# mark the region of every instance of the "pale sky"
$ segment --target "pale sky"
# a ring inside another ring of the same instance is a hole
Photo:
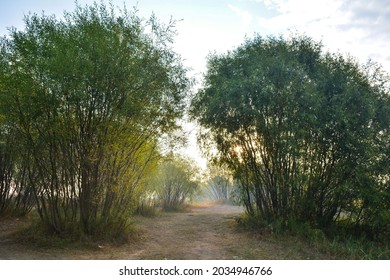
[[[322,40],[323,44],[331,51],[336,51],[354,56],[363,64],[370,58],[380,64],[390,73],[390,0],[206,0],[113,0],[114,5],[122,7],[124,2],[128,8],[137,6],[141,17],[149,17],[152,12],[164,22],[168,22],[171,16],[178,21],[176,41],[174,46],[176,51],[183,57],[185,66],[193,68],[190,74],[199,80],[205,70],[206,56],[211,52],[215,51],[219,53],[225,52],[241,44],[246,36],[252,38],[255,32],[263,36],[272,35],[288,34],[295,32],[308,35],[316,40]],[[75,5],[73,0],[0,0],[0,36],[7,34],[7,27],[15,26],[18,30],[23,28],[23,16],[29,12],[41,13],[43,11],[49,15],[54,14],[61,18],[64,10],[72,11]],[[203,167],[205,163],[198,158],[195,138],[193,134],[190,139],[190,148],[185,152],[196,159]],[[93,0],[79,0],[78,3],[83,6],[88,3],[93,3]]]

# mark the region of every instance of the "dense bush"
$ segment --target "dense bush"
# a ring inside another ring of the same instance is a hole
[[[354,59],[337,54],[325,53],[321,44],[306,37],[278,38],[263,38],[258,36],[225,55],[210,55],[204,85],[192,101],[192,115],[204,129],[200,137],[207,149],[214,147],[218,150],[217,160],[230,168],[241,189],[241,198],[249,215],[263,219],[271,224],[278,223],[283,228],[288,228],[291,221],[310,224],[315,228],[325,229],[342,220],[351,226],[369,232],[374,239],[388,236],[389,214],[390,152],[390,108],[389,79],[376,64],[369,63],[361,67]]]
[[[153,168],[159,156],[158,141],[160,136],[171,132],[177,128],[176,119],[183,114],[184,100],[188,82],[179,58],[171,49],[174,21],[165,27],[153,17],[147,21],[139,18],[134,11],[123,10],[117,17],[112,4],[110,9],[96,3],[84,8],[78,6],[73,13],[65,13],[61,21],[52,16],[28,15],[25,20],[25,29],[21,31],[14,30],[0,41],[0,99],[1,133],[17,137],[18,145],[8,145],[9,151],[0,151],[0,164],[8,178],[3,178],[2,195],[16,188],[24,188],[13,193],[18,195],[32,189],[40,218],[53,231],[61,235],[73,232],[94,236],[118,235],[126,229],[129,217],[136,205],[145,182],[145,175]],[[7,161],[6,156],[12,156],[12,161]]]
[[[195,178],[197,172],[194,164],[187,160],[183,159],[178,159],[174,160],[167,160],[162,162],[159,167],[159,171],[156,176],[154,183],[156,188],[157,198],[162,209],[166,211],[173,211],[182,210],[186,203],[190,202],[199,191],[199,184]]]

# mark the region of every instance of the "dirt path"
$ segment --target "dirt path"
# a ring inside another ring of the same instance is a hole
[[[153,218],[138,218],[137,224],[141,233],[139,240],[122,246],[115,246],[104,244],[99,245],[91,249],[69,248],[59,249],[31,247],[15,243],[12,239],[7,238],[7,233],[26,224],[26,221],[14,221],[0,224],[0,259],[139,259],[188,259],[192,260],[223,259],[308,259],[316,258],[325,259],[329,258],[311,250],[308,246],[289,241],[287,245],[282,241],[237,230],[234,218],[242,212],[241,208],[228,205],[205,204],[191,207],[190,212],[180,213],[165,213]]]
[[[231,259],[235,256],[228,250],[234,241],[232,236],[233,230],[228,226],[234,222],[234,217],[239,215],[242,211],[242,208],[226,205],[206,205],[192,208],[191,212],[179,214],[169,214],[161,217],[156,221],[154,220],[144,221],[143,226],[146,231],[146,240],[145,247],[141,250],[127,257],[141,259]]]

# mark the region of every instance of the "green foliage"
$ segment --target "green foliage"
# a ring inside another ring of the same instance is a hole
[[[288,229],[291,220],[309,224],[316,228],[324,228],[345,218],[351,226],[374,228],[385,235],[388,231],[385,221],[390,209],[386,197],[389,181],[389,118],[390,112],[388,78],[373,63],[361,68],[355,60],[336,54],[324,53],[321,44],[306,37],[278,38],[264,38],[258,36],[225,55],[210,55],[204,85],[193,99],[191,113],[203,128],[200,138],[206,149],[217,148],[217,160],[229,167],[240,186],[241,198],[249,215],[265,220],[271,224],[279,223],[282,229]]]
[[[177,128],[176,119],[183,114],[185,94],[189,83],[179,58],[171,49],[169,44],[174,34],[174,21],[167,26],[160,24],[153,16],[147,22],[137,16],[135,11],[124,10],[117,16],[112,5],[108,10],[104,3],[84,7],[77,6],[73,12],[64,14],[64,20],[59,20],[52,16],[29,15],[25,19],[25,29],[21,31],[12,30],[9,36],[1,39],[0,112],[2,119],[2,127],[15,133],[19,144],[14,151],[19,159],[26,161],[28,184],[33,190],[39,215],[52,231],[62,235],[79,230],[86,235],[101,235],[111,232],[114,237],[127,229],[129,219],[145,184],[145,174],[153,169],[159,156],[158,141],[160,135],[172,132]]]
[[[159,170],[153,182],[154,182],[156,190],[157,198],[161,206],[164,211],[173,211],[182,210],[186,203],[192,200],[192,198],[199,192],[199,185],[195,178],[197,172],[194,164],[189,160],[177,158],[176,160],[168,159],[162,162],[159,166]]]
[[[375,242],[363,236],[354,234],[350,232],[351,228],[344,225],[337,224],[331,229],[322,230],[318,228],[314,228],[309,223],[301,222],[294,220],[289,220],[286,225],[283,221],[277,220],[271,223],[264,219],[257,217],[248,215],[248,212],[235,219],[239,229],[255,233],[266,239],[271,238],[272,241],[287,247],[295,247],[299,250],[307,246],[311,254],[316,255],[315,252],[319,252],[323,255],[328,255],[330,259],[345,259],[369,260],[378,259],[376,260],[390,259],[390,248],[388,243]]]

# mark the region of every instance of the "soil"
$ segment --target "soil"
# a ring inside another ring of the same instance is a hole
[[[163,213],[153,218],[138,217],[136,221],[138,238],[124,245],[118,246],[110,244],[98,244],[94,247],[82,247],[66,246],[62,248],[54,248],[40,247],[18,242],[13,236],[24,227],[29,226],[29,221],[22,219],[9,219],[0,221],[0,259],[12,259],[16,260],[31,259],[88,259],[92,260],[103,259],[137,259],[141,260],[164,259],[184,260],[259,259],[327,259],[332,258],[312,250],[309,245],[294,239],[277,239],[269,235],[259,234],[238,229],[235,218],[243,212],[242,208],[236,206],[221,204],[204,203],[189,207],[189,211],[178,213]]]

